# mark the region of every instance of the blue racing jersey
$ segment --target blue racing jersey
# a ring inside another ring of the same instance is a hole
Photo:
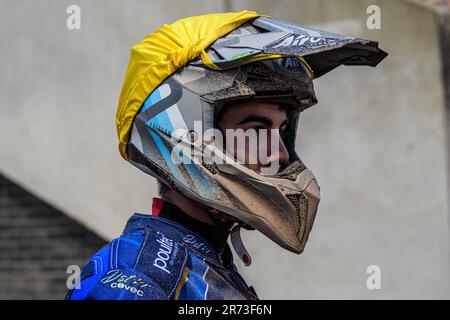
[[[198,234],[180,224],[168,219],[153,215],[136,213],[129,220],[122,235],[104,247],[92,257],[82,270],[79,288],[71,289],[67,294],[66,299],[71,300],[99,299],[116,300],[203,300],[258,299],[253,287],[249,287],[239,274],[233,261],[230,247],[226,244],[222,253],[217,252],[215,248]]]

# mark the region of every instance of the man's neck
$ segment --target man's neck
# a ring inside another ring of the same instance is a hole
[[[212,226],[222,228],[223,230],[224,226],[222,223],[220,226],[210,217],[212,213],[208,211],[208,209],[194,201],[185,197],[175,190],[171,189],[162,196],[163,200],[175,205],[185,212],[186,214],[192,218]],[[229,232],[234,223],[230,222],[225,224],[225,227]]]

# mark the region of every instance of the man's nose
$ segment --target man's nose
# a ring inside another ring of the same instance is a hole
[[[282,138],[280,136],[279,139],[279,155],[278,160],[281,167],[283,167],[287,165],[289,161],[289,154],[285,145]]]
[[[276,136],[271,136],[271,138],[269,141],[269,147],[271,151],[270,156],[270,163],[273,164],[277,163],[281,169],[282,168],[285,167],[289,162],[289,154],[281,136],[280,136],[278,132],[277,131]],[[274,139],[276,139],[278,143],[278,149],[276,143],[273,143]]]

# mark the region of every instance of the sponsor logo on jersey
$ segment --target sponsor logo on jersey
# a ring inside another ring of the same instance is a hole
[[[206,244],[198,240],[197,237],[191,234],[187,234],[189,235],[184,236],[183,241],[186,243],[191,244],[191,246],[206,253],[210,253],[211,251]]]
[[[142,289],[150,286],[141,278],[136,275],[132,274],[126,274],[120,269],[115,269],[107,272],[106,275],[99,281],[103,284],[107,284],[110,288],[114,289],[125,290],[140,297],[144,297],[144,292]]]
[[[159,232],[156,234],[160,235],[160,239],[156,240],[156,241],[159,245],[158,251],[157,253],[157,257],[154,261],[152,265],[160,269],[169,274],[171,274],[171,273],[167,268],[167,262],[169,261],[173,251],[173,248],[174,244],[172,239],[168,239],[165,235]]]

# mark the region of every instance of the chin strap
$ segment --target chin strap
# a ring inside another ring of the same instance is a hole
[[[234,249],[244,264],[246,266],[250,266],[252,261],[250,256],[243,243],[241,239],[240,232],[242,225],[243,224],[236,224],[233,228],[231,232],[231,242]]]
[[[240,235],[240,231],[242,227],[249,230],[255,230],[249,226],[242,223],[242,222],[234,225],[231,231],[230,236],[231,242],[234,249],[237,254],[245,266],[250,266],[252,261],[250,255],[246,249],[243,243]],[[210,208],[208,211],[208,214],[213,221],[219,226],[226,228],[226,224],[231,221],[224,216],[220,214],[219,210]]]

